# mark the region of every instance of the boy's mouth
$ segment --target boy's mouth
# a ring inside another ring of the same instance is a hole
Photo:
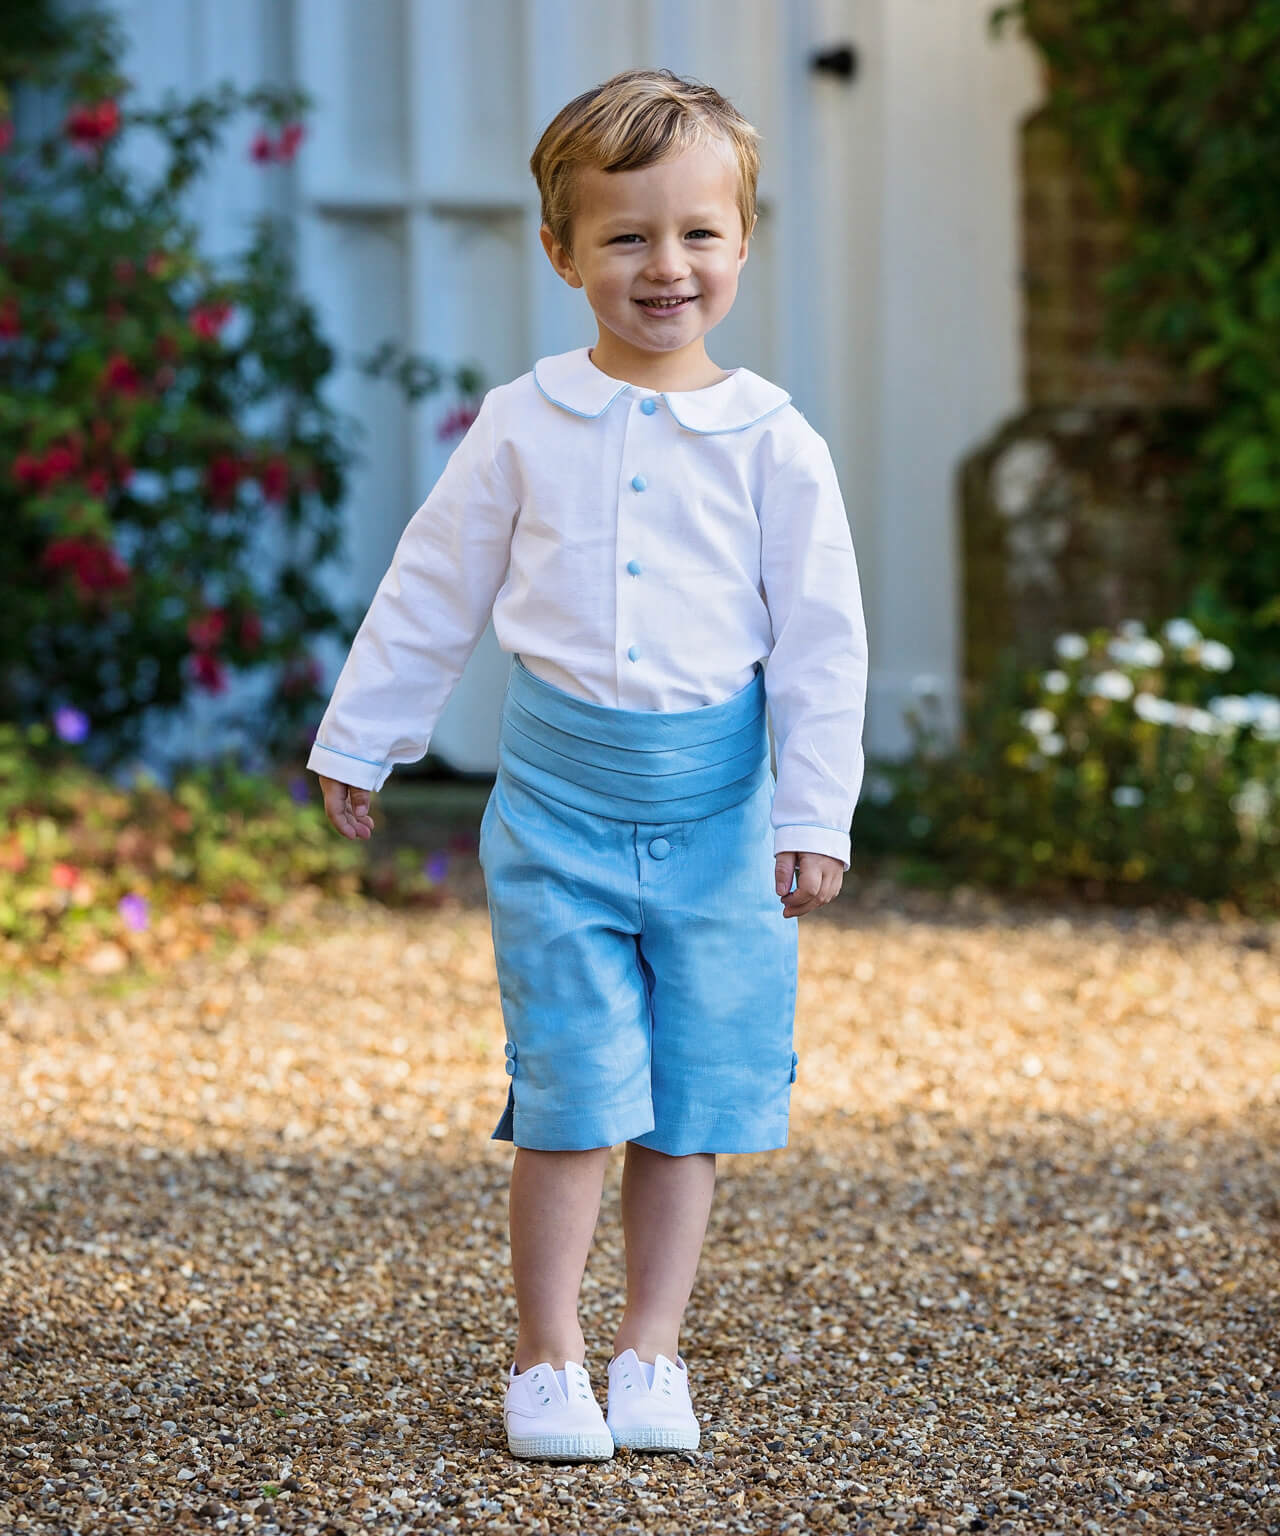
[[[663,315],[678,313],[694,301],[697,296],[682,296],[671,299],[643,299],[635,301],[650,314]]]

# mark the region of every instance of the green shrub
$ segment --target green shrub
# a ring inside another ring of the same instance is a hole
[[[854,827],[855,846],[903,851],[920,878],[968,881],[1007,889],[1151,903],[1216,902],[1259,914],[1280,909],[1280,700],[1266,693],[1230,694],[1219,683],[1234,665],[1227,646],[1201,636],[1190,621],[1174,618],[1157,641],[1137,622],[1055,641],[1059,666],[1040,674],[1008,660],[972,700],[958,741],[947,741],[934,687],[918,679],[919,706],[906,711],[913,751],[901,760],[875,762]]]

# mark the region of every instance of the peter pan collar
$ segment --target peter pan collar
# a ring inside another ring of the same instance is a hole
[[[589,359],[589,347],[582,347],[538,360],[532,372],[538,389],[548,400],[576,415],[591,418],[600,417],[619,396],[630,391],[640,396],[660,394],[675,421],[686,430],[704,435],[744,430],[791,401],[790,394],[743,366],[717,384],[693,391],[652,391],[606,375]]]

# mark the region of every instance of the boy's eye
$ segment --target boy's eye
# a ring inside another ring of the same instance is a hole
[[[631,234],[624,234],[613,237],[609,243],[617,243],[621,241],[629,241],[642,238],[637,235]],[[689,232],[692,235],[700,235],[714,238],[714,232],[706,229],[700,229]]]

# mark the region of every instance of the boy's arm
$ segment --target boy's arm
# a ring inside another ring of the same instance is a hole
[[[865,772],[862,738],[868,666],[866,629],[852,539],[836,473],[825,441],[810,427],[799,450],[773,474],[761,502],[762,577],[774,640],[764,679],[777,751],[777,781],[772,814],[775,852],[811,852],[837,858],[847,870],[850,864],[850,824]]]
[[[429,495],[410,520],[354,640],[318,728],[306,767],[325,777],[364,790],[380,790],[395,764],[416,761],[425,754],[433,728],[484,628],[509,566],[511,541],[518,505],[497,461],[492,396],[486,395],[474,422],[453,453]]]

